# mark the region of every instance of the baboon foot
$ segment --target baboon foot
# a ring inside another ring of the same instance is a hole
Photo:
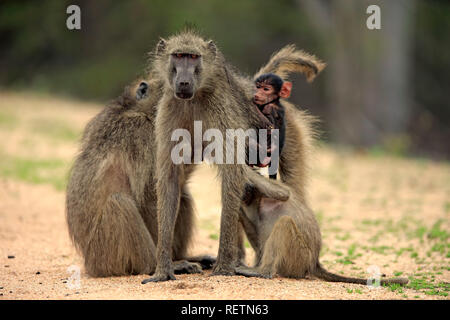
[[[216,264],[213,269],[213,271],[211,274],[211,276],[220,276],[218,275],[225,276],[231,276],[236,274],[236,272],[234,268],[225,268]]]
[[[195,262],[191,262],[184,260],[176,262],[175,261],[174,268],[174,273],[177,274],[189,274],[202,273],[202,268],[200,264]]]
[[[186,259],[190,262],[196,262],[200,264],[203,270],[212,269],[214,264],[216,263],[217,258],[212,256],[206,255],[201,255],[203,256],[191,257],[190,257]]]
[[[146,279],[141,282],[141,284],[145,284],[149,282],[160,282],[172,280],[176,280],[175,276],[171,273],[159,273],[154,275],[150,278]]]
[[[256,269],[251,268],[244,266],[237,266],[235,270],[237,275],[241,275],[247,277],[256,277],[270,279],[273,277],[269,274],[266,274],[258,272]]]

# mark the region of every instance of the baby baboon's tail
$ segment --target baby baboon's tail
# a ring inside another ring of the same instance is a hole
[[[367,284],[367,279],[341,276],[330,272],[325,269],[319,264],[314,275],[319,278],[326,281],[333,282],[355,283],[358,284]],[[404,285],[408,283],[408,279],[404,278],[393,278],[389,279],[380,279],[380,285],[387,284],[399,284]]]
[[[325,68],[326,64],[314,56],[307,53],[302,50],[297,50],[294,44],[286,46],[272,56],[268,63],[259,70],[255,75],[255,79],[262,74],[269,73],[274,73],[280,76],[283,80],[287,79],[289,74],[296,72],[305,74],[308,82],[313,81],[316,76]]]

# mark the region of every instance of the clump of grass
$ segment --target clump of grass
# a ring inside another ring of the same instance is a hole
[[[439,239],[443,241],[447,240],[448,236],[449,238],[449,234],[446,230],[442,230],[441,227],[441,225],[443,221],[441,218],[440,220],[436,221],[436,222],[432,227],[429,233],[428,234],[428,238],[433,239]]]
[[[420,278],[409,277],[410,281],[406,286],[408,288],[414,289],[414,290],[422,292],[428,295],[448,296],[448,291],[450,291],[450,284],[443,282],[437,283],[433,283],[434,279],[428,281],[428,276],[423,276]],[[418,275],[420,274],[415,274]]]
[[[362,256],[362,254],[355,254],[357,246],[356,243],[352,243],[354,244],[351,244],[347,251],[347,255],[341,259],[338,259],[337,262],[346,265],[355,263],[352,261],[358,257]]]
[[[401,284],[397,284],[396,283],[392,284],[386,284],[383,286],[387,287],[390,291],[399,293],[403,293],[403,288]]]
[[[213,240],[218,240],[219,238],[219,236],[218,235],[214,233],[215,234],[211,234],[210,233],[209,238]]]

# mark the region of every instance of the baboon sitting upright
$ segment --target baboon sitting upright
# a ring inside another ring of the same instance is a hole
[[[305,114],[292,108],[292,105],[286,103],[286,118],[288,126],[287,131],[291,133],[290,139],[285,142],[291,145],[288,152],[283,154],[285,168],[289,168],[290,172],[281,172],[282,185],[272,185],[272,193],[277,189],[282,197],[278,198],[266,194],[266,188],[261,188],[256,184],[250,188],[246,188],[240,219],[249,240],[256,253],[255,265],[257,273],[265,277],[272,277],[275,273],[285,277],[302,278],[308,275],[317,277],[326,281],[366,284],[368,279],[346,277],[334,274],[324,269],[319,262],[319,255],[321,247],[321,233],[315,216],[309,206],[304,192],[307,172],[307,166],[304,162],[308,156],[306,152],[310,150],[311,132],[309,117]],[[380,284],[396,283],[405,285],[409,281],[404,278],[395,278],[393,279],[382,279]],[[285,200],[288,194],[290,199]],[[296,135],[297,139],[292,140]],[[303,161],[299,162],[300,157]]]
[[[178,141],[171,141],[170,133],[177,129],[185,129],[194,137],[194,121],[202,121],[202,130],[217,129],[227,138],[227,129],[241,129],[258,128],[259,119],[253,108],[251,91],[252,85],[251,81],[238,75],[225,61],[223,56],[212,41],[207,41],[192,32],[187,31],[159,42],[154,56],[153,72],[164,81],[163,95],[158,104],[155,124],[156,146],[156,183],[158,221],[157,267],[154,276],[142,282],[174,280],[171,252],[172,236],[176,221],[183,214],[180,210],[180,198],[195,165],[183,163],[176,166],[171,158],[171,153]],[[250,183],[249,178],[254,172],[244,164],[236,163],[236,156],[233,164],[218,165],[222,191],[222,207],[219,250],[216,264],[213,271],[214,275],[231,275],[237,273],[237,245],[238,217],[245,184]],[[313,74],[317,74],[322,66],[314,60],[306,69]],[[299,68],[298,59],[294,67],[290,66],[286,70]],[[233,146],[223,144],[228,148],[235,148],[233,139]],[[222,154],[228,153],[226,148]],[[199,146],[202,150],[206,145]]]
[[[88,123],[83,136],[81,151],[74,163],[67,188],[66,205],[67,221],[71,238],[84,257],[86,272],[92,276],[113,276],[154,272],[157,233],[153,167],[155,162],[154,155],[155,146],[153,137],[155,107],[160,95],[161,83],[157,81],[150,81],[146,90],[147,98],[143,95],[138,97],[141,101],[136,100],[136,85],[126,88],[123,94]],[[186,191],[181,195],[180,206],[184,213],[176,223],[173,250],[174,260],[186,259],[186,252],[192,235],[194,212],[190,194]],[[201,272],[199,264],[179,260],[176,264],[176,272]],[[212,264],[215,260],[206,256],[191,259],[203,263],[204,267]]]

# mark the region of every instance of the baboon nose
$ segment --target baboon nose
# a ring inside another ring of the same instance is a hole
[[[180,87],[184,88],[189,87],[190,83],[188,82],[180,82]]]

